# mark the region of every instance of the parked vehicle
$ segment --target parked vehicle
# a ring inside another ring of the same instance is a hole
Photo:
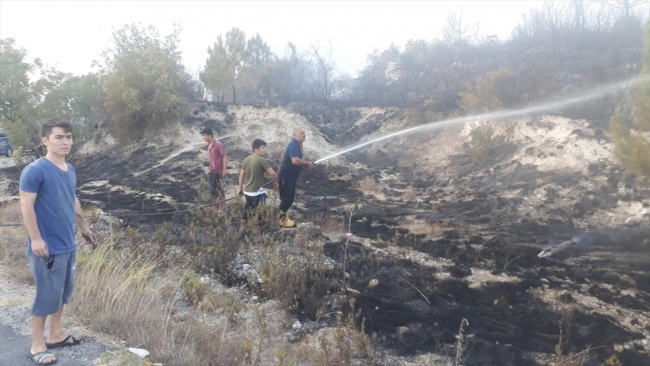
[[[13,150],[8,137],[5,134],[1,128],[0,131],[0,155],[3,155],[7,157],[11,157]]]

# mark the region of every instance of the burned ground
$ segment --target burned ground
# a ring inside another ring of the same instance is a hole
[[[467,365],[543,365],[561,343],[565,356],[591,347],[589,365],[599,365],[614,353],[624,365],[650,364],[647,340],[650,336],[650,232],[645,215],[640,221],[628,220],[630,206],[647,209],[650,184],[603,159],[589,162],[584,170],[543,169],[529,161],[565,152],[584,139],[594,139],[594,134],[583,127],[570,129],[570,138],[541,146],[526,146],[521,140],[494,154],[494,159],[479,165],[460,150],[446,157],[446,166],[425,166],[423,160],[402,156],[411,151],[399,146],[403,141],[385,144],[348,155],[346,163],[319,166],[302,174],[293,211],[300,221],[311,223],[294,231],[265,228],[265,234],[284,242],[307,230],[315,231],[308,239],[323,246],[323,252],[336,263],[329,276],[337,284],[330,289],[346,301],[331,302],[327,311],[358,312],[369,335],[376,334],[377,345],[405,357],[426,353],[454,354],[461,320],[467,319],[465,355]],[[78,174],[79,196],[85,205],[93,205],[122,219],[124,223],[151,232],[166,221],[175,221],[174,232],[181,244],[186,215],[130,216],[184,210],[205,202],[205,145],[141,144],[125,149],[102,149],[72,158]],[[332,143],[345,147],[401,118],[398,110],[303,108],[298,110]],[[195,131],[207,125],[221,135],[238,126],[238,117],[227,106],[204,104],[184,120],[182,125]],[[574,248],[545,259],[536,255],[550,243],[578,237],[587,238]],[[222,138],[229,148],[233,172],[249,150],[233,135]],[[11,195],[15,195],[20,168],[7,168],[2,171],[11,181]],[[376,183],[376,189],[363,192],[358,186],[366,177]],[[328,220],[336,222],[338,232],[319,232]],[[232,172],[226,179],[232,197],[237,175]],[[633,285],[621,279],[626,275],[634,279]],[[350,204],[358,207],[350,218]],[[277,157],[269,157],[277,169]],[[367,286],[375,278],[378,286]]]

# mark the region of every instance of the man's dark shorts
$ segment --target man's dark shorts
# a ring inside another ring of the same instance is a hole
[[[76,251],[54,255],[47,257],[40,257],[28,254],[30,265],[34,276],[36,288],[36,296],[32,307],[31,314],[35,316],[47,316],[55,313],[60,309],[63,304],[68,304],[74,290],[75,284],[76,262]]]
[[[295,197],[296,185],[296,181],[291,180],[287,179],[281,179],[279,187],[280,199],[280,210],[282,213],[282,215],[291,207],[294,201]]]
[[[259,194],[261,195],[254,196],[250,196],[246,195],[245,198],[246,201],[243,214],[242,217],[243,220],[248,220],[251,211],[255,210],[260,204],[261,203],[265,202],[266,196],[265,194]]]
[[[211,173],[209,174],[210,194],[213,196],[224,197],[225,199],[225,194],[224,190],[222,186],[222,178],[221,174]]]

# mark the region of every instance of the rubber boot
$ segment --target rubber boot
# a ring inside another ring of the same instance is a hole
[[[284,219],[281,219],[280,222],[280,226],[283,227],[288,228],[292,228],[296,226],[295,222],[289,218],[289,212],[288,210],[285,214]]]

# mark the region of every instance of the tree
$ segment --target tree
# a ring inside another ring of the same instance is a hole
[[[479,27],[478,23],[467,23],[463,21],[463,14],[462,11],[460,13],[450,12],[447,18],[447,23],[443,29],[443,39],[449,44],[455,46],[461,61],[464,61],[465,49],[470,46],[477,36]]]
[[[114,47],[103,53],[105,63],[102,68],[100,82],[104,108],[114,124],[114,134],[122,144],[144,137],[145,133],[154,131],[178,120],[185,111],[188,103],[182,92],[190,79],[181,63],[181,54],[178,48],[180,28],[176,27],[171,34],[162,39],[153,26],[145,27],[138,25],[126,25],[113,33]]]
[[[332,58],[333,50],[331,42],[328,42],[328,47],[321,47],[319,41],[315,44],[311,44],[308,53],[314,63],[316,71],[316,81],[315,86],[317,94],[322,103],[326,104],[331,100],[333,91],[337,82],[336,69],[336,64]]]
[[[234,27],[227,33],[223,39],[220,34],[212,47],[208,47],[208,57],[201,79],[214,96],[221,94],[227,89],[231,89],[234,104],[237,98],[237,89],[240,85],[243,79],[242,69],[245,67],[245,61],[248,56],[246,44],[246,33]],[[223,102],[223,95],[221,99]]]
[[[640,5],[647,3],[647,0],[612,0],[607,2],[615,8],[621,10],[625,18],[629,18],[633,16],[634,8]]]
[[[400,60],[400,50],[396,45],[392,44],[388,48],[382,52],[376,50],[367,56],[367,66],[361,72],[361,77],[364,94],[364,100],[368,100],[370,96],[375,96],[377,104],[381,104],[384,97],[391,89],[395,87],[396,78],[389,78],[387,74],[390,65],[396,65]]]
[[[250,88],[252,92],[266,101],[267,107],[270,103],[271,93],[271,74],[273,71],[275,61],[269,45],[264,42],[260,35],[256,33],[256,36],[248,40],[246,50],[247,58],[244,60],[245,66],[242,71],[242,79]]]
[[[0,39],[0,125],[8,131],[15,144],[19,145],[23,145],[27,143],[33,126],[29,125],[31,120],[30,115],[32,111],[31,89],[30,87],[29,74],[34,70],[35,65],[26,61],[27,50],[16,46],[15,39],[11,38]]]

